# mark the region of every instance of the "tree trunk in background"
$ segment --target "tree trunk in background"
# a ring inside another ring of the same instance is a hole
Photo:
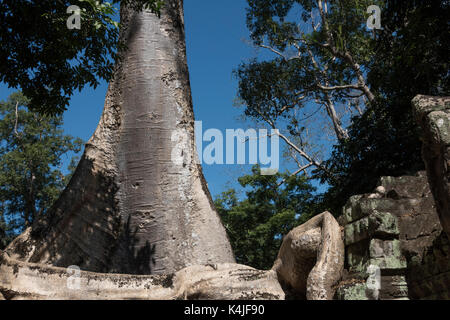
[[[182,0],[167,0],[160,18],[148,12],[137,13],[127,8],[121,8],[121,38],[129,48],[122,53],[107,92],[103,114],[95,133],[86,145],[85,152],[71,181],[46,218],[28,229],[7,248],[7,252],[14,258],[26,261],[61,266],[77,265],[82,269],[91,271],[139,274],[153,274],[174,272],[190,265],[216,263],[235,262],[226,233],[214,208],[197,158],[194,135],[194,117],[186,57]],[[182,163],[171,161],[182,157]]]

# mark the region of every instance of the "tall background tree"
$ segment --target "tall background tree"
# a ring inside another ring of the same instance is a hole
[[[241,64],[235,73],[239,81],[238,96],[244,107],[246,115],[266,124],[270,127],[279,129],[280,137],[286,144],[294,161],[298,167],[294,174],[318,172],[327,176],[330,181],[334,181],[336,175],[323,163],[329,153],[330,146],[348,138],[348,126],[352,115],[362,114],[366,106],[374,102],[375,96],[367,82],[365,68],[370,61],[373,54],[373,46],[372,31],[366,28],[367,7],[374,4],[381,4],[381,1],[342,1],[304,0],[256,1],[248,0],[249,7],[247,13],[247,23],[253,45],[272,54],[272,59],[255,60]]]
[[[0,103],[0,231],[0,244],[2,248],[15,236],[31,225],[37,219],[45,214],[58,197],[70,178],[77,160],[76,154],[81,150],[82,141],[64,134],[62,128],[62,116],[50,116],[42,115],[29,111],[27,107],[29,100],[20,93],[14,93],[5,101]],[[70,162],[64,161],[64,156],[71,157]]]
[[[414,1],[387,1],[382,11],[382,30],[378,31],[373,47],[374,53],[368,65],[367,80],[377,97],[377,101],[363,114],[354,118],[349,129],[349,138],[336,146],[326,165],[338,179],[331,180],[323,175],[325,181],[330,183],[331,187],[326,196],[329,206],[337,213],[348,197],[354,194],[369,192],[373,189],[381,176],[397,176],[414,173],[419,170],[425,170],[421,154],[420,132],[412,113],[411,101],[415,95],[419,94],[443,96],[450,95],[449,76],[449,62],[448,57],[450,52],[449,41],[450,27],[447,21],[450,14],[450,1],[438,1],[416,0]]]
[[[253,45],[271,54],[272,58],[257,59],[241,64],[235,73],[239,81],[238,96],[248,116],[273,128],[278,128],[292,159],[297,166],[292,174],[305,174],[314,179],[318,179],[329,188],[323,199],[325,207],[337,215],[350,195],[372,191],[379,177],[385,175],[400,175],[423,169],[420,153],[420,139],[412,115],[410,101],[417,94],[448,95],[448,23],[444,22],[449,13],[449,1],[383,1],[267,0],[248,0],[247,23]],[[369,30],[366,23],[370,14],[366,10],[371,4],[381,7],[381,30]]]

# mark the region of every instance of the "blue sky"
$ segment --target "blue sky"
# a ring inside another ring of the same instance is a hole
[[[219,1],[215,0],[184,0],[187,53],[194,107],[195,119],[203,121],[203,130],[210,128],[216,128],[225,133],[225,129],[235,129],[248,126],[239,119],[243,110],[232,106],[237,92],[237,80],[232,76],[232,72],[240,63],[256,56],[258,52],[248,43],[249,32],[246,26],[246,0]],[[106,92],[107,84],[103,83],[95,89],[86,88],[81,92],[76,92],[72,98],[68,110],[64,115],[64,129],[67,134],[79,137],[86,141],[90,138],[96,127],[102,111]],[[229,165],[207,165],[203,164],[204,173],[213,197],[231,187],[237,187],[236,179],[244,173],[249,173],[251,166]],[[0,100],[5,100],[14,89],[8,89],[6,85],[0,84]]]
[[[245,23],[246,19],[245,14],[246,0],[219,1],[191,0],[185,0],[185,22],[188,63],[190,71],[191,86],[194,106],[195,118],[203,122],[203,130],[210,128],[216,128],[224,132],[228,128],[232,129],[245,126],[239,119],[242,114],[242,110],[232,106],[237,93],[237,80],[233,77],[232,72],[241,62],[256,55],[255,51],[248,42],[249,32]],[[249,166],[229,165],[207,165],[203,165],[205,177],[212,195],[214,196],[230,187],[235,185],[238,177],[244,173],[250,172]]]

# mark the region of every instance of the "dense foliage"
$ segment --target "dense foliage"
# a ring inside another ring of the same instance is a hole
[[[88,85],[96,87],[101,79],[109,80],[112,72],[117,51],[119,25],[113,19],[117,11],[117,6],[113,5],[121,1],[67,0],[2,0],[0,4],[0,81],[4,82],[11,87],[18,88],[30,99],[30,108],[47,113],[60,113],[65,110],[74,91]],[[66,13],[67,8],[72,5],[77,5],[81,10],[81,29],[68,29],[66,23],[71,14]],[[162,4],[162,0],[127,0],[122,2],[131,4],[138,9],[147,8],[158,14]]]
[[[239,182],[246,192],[246,199],[240,200],[235,189],[228,190],[215,200],[215,204],[228,234],[238,263],[248,265],[260,269],[270,269],[276,258],[283,236],[296,226],[306,221],[318,209],[314,207],[314,189],[303,176],[291,176],[279,173],[272,176],[260,175],[260,168],[256,165],[252,170],[252,174],[239,178]],[[283,188],[279,188],[279,182],[283,179],[287,179]]]
[[[35,219],[46,213],[68,182],[75,167],[77,158],[74,154],[79,152],[83,141],[64,134],[62,128],[62,116],[51,116],[41,115],[30,111],[26,108],[29,102],[21,93],[14,93],[4,102],[0,102],[0,248],[4,246],[11,238],[26,227],[31,225]],[[72,155],[71,161],[66,167],[62,158],[66,155]]]

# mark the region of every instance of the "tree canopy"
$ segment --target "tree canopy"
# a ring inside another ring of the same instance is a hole
[[[367,7],[374,4],[381,4],[381,1],[338,1],[332,3],[320,0],[302,0],[256,1],[248,0],[247,22],[252,41],[255,46],[272,54],[273,58],[255,60],[241,64],[235,73],[239,81],[238,97],[245,108],[245,114],[283,132],[280,136],[294,152],[293,157],[299,167],[299,172],[318,170],[327,175],[330,180],[334,179],[333,172],[326,167],[323,162],[326,158],[326,150],[330,145],[348,139],[347,127],[353,114],[361,114],[366,106],[374,102],[375,96],[367,82],[366,75],[366,68],[373,55],[374,41],[372,37],[373,32],[366,27]]]
[[[128,0],[124,1],[114,0],[108,1],[78,0],[4,0],[0,2],[0,81],[5,83],[14,88],[20,88],[25,95],[30,99],[29,107],[34,110],[51,114],[60,113],[64,111],[68,105],[71,96],[75,90],[80,90],[87,85],[95,88],[101,79],[107,80],[111,77],[118,46],[118,23],[114,20],[117,9],[116,3],[132,5],[136,10],[149,9],[159,15],[163,0]],[[67,12],[67,8],[72,5],[77,5],[81,10],[81,29],[67,29],[67,21],[71,14]]]

